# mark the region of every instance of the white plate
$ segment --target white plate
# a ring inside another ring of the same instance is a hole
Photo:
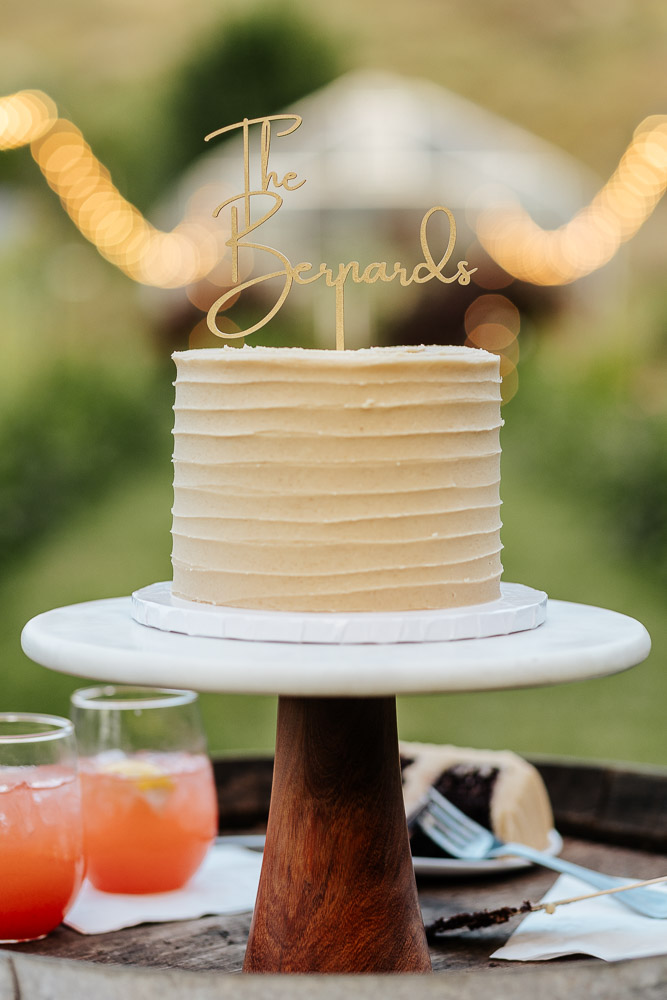
[[[504,858],[476,861],[446,858],[430,858],[414,857],[413,861],[415,873],[419,875],[455,877],[470,875],[490,875],[527,868],[531,866],[532,862],[519,858]],[[256,835],[235,835],[218,837],[216,842],[237,844],[255,850],[262,851],[266,836],[258,834]],[[556,830],[552,829],[549,834],[549,843],[544,853],[553,856],[559,855],[563,845],[562,838]]]
[[[491,875],[530,867],[533,863],[525,859],[511,857],[476,861],[448,858],[433,858],[413,857],[415,873],[419,875],[457,877],[472,875]],[[563,843],[561,835],[553,828],[549,834],[549,843],[544,853],[551,856],[557,856],[562,849]]]

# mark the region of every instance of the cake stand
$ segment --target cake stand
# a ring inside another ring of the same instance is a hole
[[[91,602],[53,610],[32,619],[23,630],[22,643],[26,654],[42,666],[70,674],[124,683],[195,688],[202,691],[279,695],[273,787],[262,871],[244,967],[249,972],[381,973],[430,971],[430,961],[419,908],[405,821],[397,744],[395,694],[488,690],[553,684],[609,675],[639,664],[648,654],[651,642],[645,628],[636,620],[604,609],[550,600],[545,623],[535,629],[498,637],[439,642],[362,645],[315,645],[193,637],[151,629],[132,620],[130,597]]]

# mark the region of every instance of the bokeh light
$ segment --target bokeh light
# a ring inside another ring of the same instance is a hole
[[[0,100],[0,150],[28,145],[48,184],[59,197],[65,210],[84,237],[96,247],[100,254],[135,281],[162,288],[172,288],[190,285],[209,274],[225,253],[224,243],[228,235],[220,221],[213,219],[211,211],[196,207],[172,232],[163,232],[152,226],[137,209],[126,200],[114,185],[109,172],[95,156],[79,129],[69,121],[58,116],[55,104],[47,95],[37,91],[22,91]]]
[[[511,205],[485,210],[477,218],[476,231],[480,243],[499,266],[519,280],[539,285],[560,285],[570,283],[600,268],[612,258],[622,243],[632,238],[652,212],[667,188],[667,116],[652,116],[640,124],[612,176],[591,202],[568,223],[556,230],[546,230],[537,225],[520,205]]]
[[[520,330],[520,317],[519,310],[506,296],[499,294],[483,294],[473,301],[465,313],[464,322],[467,338],[465,342],[466,346],[480,348],[499,355],[500,359],[500,371],[503,381],[501,389],[503,403],[507,403],[518,390],[518,377],[517,366],[519,358],[519,347],[517,338]]]
[[[0,149],[18,148],[39,138],[51,128],[57,118],[57,110],[53,101],[44,93],[34,90],[24,90],[4,98],[0,98]]]
[[[192,199],[185,219],[170,232],[158,231],[115,187],[108,170],[97,159],[79,129],[69,121],[59,117],[54,102],[41,91],[27,90],[0,99],[0,150],[28,145],[49,186],[59,195],[64,208],[79,230],[107,259],[135,281],[162,288],[193,287],[209,275],[225,253],[226,233],[201,198]],[[490,208],[480,213],[475,225],[478,240],[504,275],[538,285],[563,285],[571,282],[603,266],[613,257],[621,244],[631,238],[648,218],[667,188],[667,116],[655,115],[640,124],[612,176],[591,202],[560,228],[548,231],[539,226],[519,204]],[[503,334],[486,331],[488,343]]]

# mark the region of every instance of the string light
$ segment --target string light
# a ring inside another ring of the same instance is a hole
[[[73,222],[104,257],[137,282],[164,288],[192,286],[207,276],[224,255],[228,234],[210,211],[191,204],[188,216],[169,233],[156,229],[118,192],[108,171],[94,155],[78,127],[59,117],[55,103],[41,91],[25,90],[0,99],[0,150],[29,145],[37,164]],[[614,174],[590,203],[565,225],[555,230],[542,229],[519,204],[485,210],[476,221],[477,238],[490,256],[505,272],[520,280],[539,285],[563,285],[603,267],[648,218],[667,188],[667,116],[651,116],[639,125]]]
[[[0,149],[18,148],[37,139],[50,129],[57,118],[57,110],[53,101],[45,94],[39,91],[25,90],[0,100]]]
[[[170,232],[161,231],[152,226],[136,208],[123,197],[113,183],[109,172],[94,155],[79,129],[69,121],[58,117],[56,106],[47,95],[37,91],[22,91],[0,100],[0,148],[7,149],[29,144],[33,156],[49,185],[59,197],[66,212],[85,238],[95,245],[102,255],[135,281],[163,288],[173,288],[195,283],[210,273],[225,252],[224,243],[228,236],[219,220],[214,220],[210,211],[199,211],[192,207],[188,216]]]
[[[651,214],[667,187],[667,116],[651,116],[640,124],[612,176],[590,203],[569,222],[556,230],[541,229],[520,205],[511,205],[482,212],[477,220],[476,230],[479,241],[495,262],[515,278],[538,285],[562,285],[576,280],[603,266],[612,258],[622,243],[632,238]]]

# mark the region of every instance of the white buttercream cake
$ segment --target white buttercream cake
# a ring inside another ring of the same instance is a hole
[[[180,598],[230,607],[292,611],[398,611],[457,607],[490,602],[500,597],[500,381],[498,357],[485,351],[461,347],[372,348],[352,351],[227,346],[174,353],[177,370],[174,437],[173,594]]]

